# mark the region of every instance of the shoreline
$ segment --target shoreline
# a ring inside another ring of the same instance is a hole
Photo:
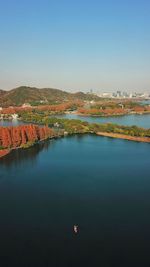
[[[4,150],[0,150],[0,158],[4,157],[5,156],[11,152],[11,150],[7,149],[2,149]]]
[[[110,114],[106,115],[107,114],[103,115],[105,114],[101,115],[91,114],[77,113],[79,112],[74,113],[70,113],[70,114],[74,114],[78,116],[89,117],[105,117],[103,118],[108,117],[118,117],[122,116],[135,115],[148,115],[150,114],[149,110],[148,112],[134,112],[119,114],[120,113],[116,114],[118,113],[114,114]]]
[[[37,144],[42,143],[40,142],[44,142],[51,139],[56,139],[60,137],[64,137],[64,135],[62,136],[55,136],[44,139],[38,140],[38,141],[34,143],[29,146],[25,147],[21,147],[23,146],[9,148],[7,149],[8,148],[0,150],[0,159],[5,156],[9,154],[10,152],[14,150],[23,149],[25,150],[32,147]]]
[[[99,136],[113,138],[117,139],[121,139],[131,141],[137,142],[150,143],[150,137],[139,137],[127,135],[114,133],[102,132],[99,132],[95,133],[95,134]],[[20,147],[13,148],[9,149],[6,149],[0,150],[0,158],[1,158],[9,154],[12,150],[21,149],[26,149],[31,147],[41,142],[46,141],[51,139],[55,139],[59,137],[58,136],[54,136],[53,137],[46,139],[40,140],[37,142],[26,148]],[[59,136],[60,137],[64,137],[66,135],[61,135],[63,136]],[[93,134],[94,133],[89,133],[89,134]]]
[[[102,132],[98,132],[95,134],[101,136],[106,137],[120,139],[131,141],[141,142],[150,143],[150,137],[140,137],[128,135],[121,134],[115,133]]]
[[[80,113],[76,111],[72,111],[74,112],[67,112],[55,114],[51,114],[50,117],[55,117],[63,115],[71,114],[72,115],[76,115],[80,117],[80,116],[83,117],[89,117],[104,118],[121,117],[125,116],[136,115],[150,115],[150,111],[142,112],[135,112],[133,111],[128,113],[124,113],[108,114],[99,115],[93,114],[88,114]],[[1,118],[0,116],[0,122],[3,121],[13,121],[13,119],[11,118]],[[22,121],[22,119],[21,118],[17,118],[16,121]]]

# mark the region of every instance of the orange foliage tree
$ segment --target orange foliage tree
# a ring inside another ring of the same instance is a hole
[[[30,124],[32,125],[25,125],[14,127],[0,127],[0,147],[3,148],[15,148],[25,144],[29,142],[35,142],[39,140],[43,140],[54,136],[54,131],[47,126],[40,127],[36,125]]]

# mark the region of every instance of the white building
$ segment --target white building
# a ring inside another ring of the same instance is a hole
[[[11,118],[15,120],[18,119],[18,114],[15,114],[15,113],[11,115],[13,117]]]
[[[32,106],[28,103],[25,103],[21,106],[24,108],[30,107]]]

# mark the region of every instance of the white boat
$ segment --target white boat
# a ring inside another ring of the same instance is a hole
[[[78,232],[78,226],[76,225],[75,224],[73,228],[75,233],[77,234]]]

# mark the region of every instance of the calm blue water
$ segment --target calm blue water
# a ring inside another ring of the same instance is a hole
[[[24,124],[26,124],[21,122],[22,121],[17,120],[13,119],[15,120],[0,120],[0,126],[16,126]]]
[[[72,119],[77,119],[90,122],[91,123],[108,123],[106,122],[116,123],[122,125],[130,125],[128,126],[136,125],[140,127],[149,128],[150,128],[150,114],[140,115],[127,115],[123,116],[107,117],[95,117],[81,116],[74,114],[67,114],[63,115],[60,115],[56,117]]]
[[[147,104],[145,105],[150,105],[150,100],[144,100],[139,102],[143,105]]]
[[[86,266],[119,267],[123,266],[128,267],[145,267],[150,266],[149,248],[150,232],[150,145],[146,144],[95,136],[86,135],[70,137],[54,140],[38,145],[26,150],[17,150],[0,160],[0,212],[1,216],[0,223],[0,266],[19,266],[44,267],[50,266],[67,267]],[[79,233],[75,235],[72,229],[74,224],[79,224]]]
[[[130,125],[128,126],[136,125],[140,127],[149,128],[150,128],[150,114],[140,115],[127,115],[123,116],[107,117],[96,117],[80,116],[73,114],[66,114],[64,115],[59,115],[56,117],[63,118],[74,119],[78,119],[83,121],[87,121],[91,123],[104,123],[109,122],[116,123],[122,125]],[[0,120],[0,126],[10,126],[14,125],[15,126],[25,124],[20,121],[16,120],[8,121],[10,120]]]

